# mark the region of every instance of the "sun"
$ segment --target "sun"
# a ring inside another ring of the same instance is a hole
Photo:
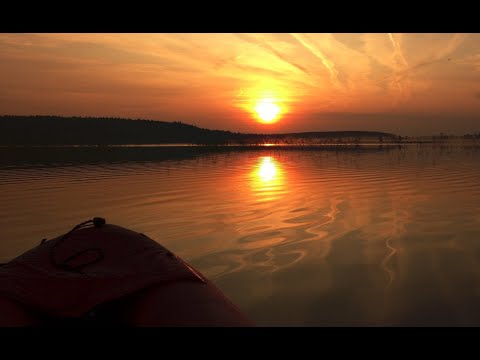
[[[256,105],[254,109],[257,115],[261,122],[266,123],[273,123],[277,121],[281,110],[279,106],[270,98],[266,98],[259,101]]]

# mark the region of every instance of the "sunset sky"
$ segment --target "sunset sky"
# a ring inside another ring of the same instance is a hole
[[[480,131],[480,34],[391,34],[385,33],[363,34],[200,34],[0,34],[0,113],[14,115],[111,116],[185,122],[202,127],[235,131],[276,133],[309,131],[368,130],[392,132],[403,135],[428,135],[443,132],[461,135],[468,132]]]

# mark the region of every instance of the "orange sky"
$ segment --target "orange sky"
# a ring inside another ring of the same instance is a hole
[[[338,130],[374,130],[392,132],[404,135],[418,135],[444,132],[458,134],[480,130],[480,34],[375,34],[0,34],[0,110],[2,114],[38,114],[125,117],[187,122],[201,127],[247,132],[288,132]],[[274,124],[260,124],[255,109],[265,98],[279,106],[280,112]]]

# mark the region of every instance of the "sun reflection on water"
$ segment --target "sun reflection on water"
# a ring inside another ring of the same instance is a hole
[[[285,193],[285,175],[284,170],[279,162],[273,156],[262,156],[264,157],[259,157],[254,167],[254,169],[251,173],[251,186],[258,200],[274,200],[279,199],[280,196]]]
[[[258,174],[260,181],[265,182],[269,182],[275,179],[275,178],[277,174],[277,170],[276,166],[271,157],[264,157],[259,167]]]

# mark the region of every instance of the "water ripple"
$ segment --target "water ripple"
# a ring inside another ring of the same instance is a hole
[[[300,151],[266,150],[208,154],[191,158],[136,161],[63,163],[9,164],[0,167],[0,226],[1,232],[0,261],[5,261],[38,244],[39,239],[55,236],[87,218],[103,215],[109,221],[149,235],[183,257],[215,282],[248,313],[261,322],[270,312],[291,311],[293,324],[339,320],[346,312],[354,319],[365,315],[374,323],[399,323],[434,312],[440,318],[444,309],[442,299],[436,300],[431,286],[442,286],[441,292],[451,305],[455,300],[469,307],[480,293],[480,271],[476,270],[480,248],[475,240],[480,234],[480,187],[478,154],[460,148],[444,149],[407,147],[387,151],[365,152]],[[413,305],[431,302],[438,307],[420,314]],[[452,295],[459,283],[465,284],[457,300]],[[329,317],[317,309],[328,306]],[[480,314],[470,316],[480,322]]]

